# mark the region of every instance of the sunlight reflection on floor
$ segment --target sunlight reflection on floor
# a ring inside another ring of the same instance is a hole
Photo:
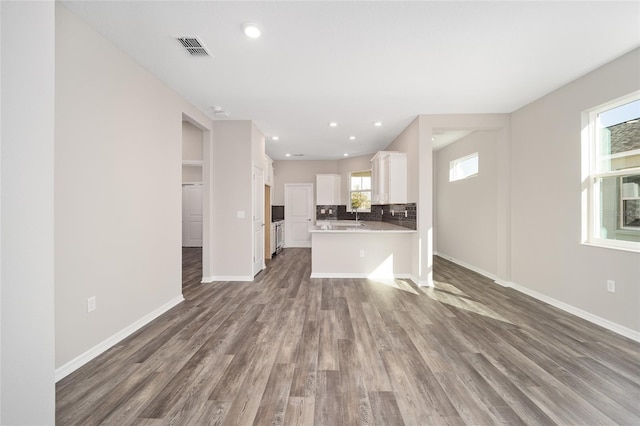
[[[367,277],[370,280],[380,284],[414,294],[418,295],[420,293],[408,283],[399,279],[395,279],[393,254],[390,254],[384,261],[380,263],[376,269]]]
[[[369,277],[368,279],[373,282],[378,283],[383,285],[401,290],[407,292],[418,295],[421,294],[417,290],[408,283],[404,281],[399,279],[389,278],[379,278]]]
[[[434,280],[434,287],[430,288],[424,287],[420,288],[422,292],[434,300],[448,305],[507,323],[512,323],[483,304],[473,300],[467,295],[452,284]]]

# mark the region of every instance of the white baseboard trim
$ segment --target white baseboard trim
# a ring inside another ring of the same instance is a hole
[[[425,280],[417,281],[413,279],[412,280],[420,287],[435,287],[435,285],[433,281]]]
[[[384,279],[388,279],[388,276],[380,276],[376,277],[369,274],[363,273],[311,273],[310,278],[314,279],[319,278],[355,278]],[[406,279],[410,280],[415,284],[420,287],[433,287],[434,285],[432,281],[425,280],[421,280],[417,279],[414,275],[407,273],[399,273],[394,275],[394,279]]]
[[[640,332],[634,330],[588,312],[558,300],[537,292],[528,288],[512,282],[503,281],[499,282],[495,282],[505,287],[510,287],[518,291],[543,302],[595,324],[635,341],[640,343]]]
[[[500,279],[494,274],[458,259],[443,253],[439,252],[435,254],[443,258],[461,266],[467,269],[471,270],[489,278],[496,281]]]
[[[497,279],[493,281],[499,285],[506,288],[510,288],[513,287],[513,283],[501,279]]]
[[[438,255],[452,262],[483,275],[494,280],[495,283],[503,287],[512,288],[520,292],[585,320],[621,335],[635,341],[640,342],[640,332],[636,331],[573,306],[540,293],[518,284],[501,279],[495,275],[469,264],[441,253]]]
[[[254,278],[253,276],[220,276],[216,275],[216,276],[203,277],[201,283],[208,283],[224,281],[232,281],[236,282],[240,281],[247,282],[252,282]]]
[[[362,273],[315,273],[311,272],[310,278],[354,278],[385,279],[389,279],[389,276],[374,276],[370,274]],[[415,282],[415,281],[411,274],[400,273],[398,274],[394,274],[393,278],[400,279],[410,279]]]
[[[57,382],[73,372],[129,336],[175,306],[184,301],[184,297],[180,295],[146,315],[138,320],[77,357],[55,370],[55,381]]]

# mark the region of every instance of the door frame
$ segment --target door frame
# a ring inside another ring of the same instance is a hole
[[[212,176],[213,150],[212,129],[201,123],[183,112],[181,115],[181,125],[185,120],[202,131],[203,151],[202,177],[203,197],[202,201],[203,205],[202,213],[203,217],[202,261],[202,272],[201,283],[208,283],[214,281],[210,278],[212,275],[211,250],[212,242]],[[180,149],[179,164],[182,164],[182,149]],[[182,173],[180,173],[180,190],[182,192]],[[183,194],[180,192],[180,198]],[[180,243],[182,245],[182,236]],[[182,262],[180,258],[180,266]]]
[[[251,270],[254,277],[261,271],[265,269],[266,267],[264,252],[265,219],[264,214],[264,169],[255,163],[253,163],[252,168],[252,251],[255,255],[256,245],[256,240],[255,236],[258,231],[260,231],[257,227],[261,228],[262,236],[261,249],[262,247],[262,256],[257,260],[252,256]],[[256,225],[256,213],[261,213],[263,217],[261,225]],[[258,205],[257,195],[261,195],[263,199],[262,204]],[[256,263],[260,261],[260,269],[256,271]],[[261,178],[259,182],[255,182],[255,176],[260,176]]]

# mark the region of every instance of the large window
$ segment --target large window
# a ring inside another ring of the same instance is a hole
[[[450,162],[450,166],[449,181],[451,182],[477,176],[479,168],[478,153],[476,152],[474,153],[457,159]]]
[[[585,136],[588,142],[583,147],[588,150],[589,158],[587,217],[588,241],[595,244],[611,247],[631,249],[640,251],[640,91],[631,95],[597,108],[588,112],[588,124]]]
[[[352,211],[369,212],[371,207],[371,170],[365,170],[367,171],[353,172],[350,175],[350,210]]]

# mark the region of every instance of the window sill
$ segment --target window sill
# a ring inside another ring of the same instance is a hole
[[[603,244],[591,242],[582,242],[581,245],[586,246],[601,248],[607,249],[611,249],[621,251],[631,252],[636,253],[640,253],[640,244],[637,248],[629,247],[615,246],[613,245]]]

